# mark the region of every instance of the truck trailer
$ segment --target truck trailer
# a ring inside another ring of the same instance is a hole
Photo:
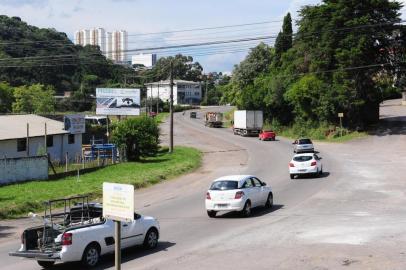
[[[234,135],[247,136],[258,135],[262,129],[263,125],[263,112],[261,111],[238,110],[237,110],[235,111],[234,112],[234,124],[233,129]]]

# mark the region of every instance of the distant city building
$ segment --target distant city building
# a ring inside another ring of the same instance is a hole
[[[132,65],[142,65],[146,67],[147,68],[151,68],[156,65],[157,59],[157,55],[155,54],[138,54],[132,56]]]
[[[126,31],[122,30],[121,31],[107,32],[102,28],[96,29],[84,29],[75,32],[74,44],[84,46],[88,45],[99,46],[101,51],[107,58],[119,63],[128,61],[127,57],[128,41],[128,35]]]
[[[198,82],[189,81],[181,80],[174,80],[173,92],[174,104],[177,105],[196,104],[200,104],[202,97],[202,93],[201,84]],[[147,89],[147,98],[151,98],[156,99],[157,97],[165,102],[169,101],[170,95],[170,82],[168,80],[164,81],[149,83],[145,84]]]
[[[127,61],[128,38],[128,36],[127,32],[122,30],[123,31],[114,31],[112,34],[112,49],[113,53],[112,60],[118,62],[123,62]]]

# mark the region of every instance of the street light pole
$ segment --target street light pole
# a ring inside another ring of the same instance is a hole
[[[173,151],[173,63],[171,60],[170,65],[170,144],[169,153],[172,153]]]
[[[157,99],[157,105],[156,103],[157,108],[156,111],[157,109],[156,113],[159,114],[159,99],[160,101],[159,96],[159,92],[160,82],[158,82],[158,86]]]

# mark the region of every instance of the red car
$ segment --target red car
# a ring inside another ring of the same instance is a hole
[[[262,141],[270,140],[274,141],[276,137],[276,133],[274,131],[270,130],[264,131],[264,130],[260,132],[259,136],[259,140],[264,140]]]

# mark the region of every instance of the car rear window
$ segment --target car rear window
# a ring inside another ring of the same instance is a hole
[[[312,141],[309,139],[300,139],[299,142],[299,144],[312,144]]]
[[[294,161],[299,162],[304,162],[309,161],[314,157],[310,156],[295,156],[293,159]]]
[[[212,184],[210,188],[210,190],[229,190],[238,189],[238,183],[237,181],[233,181],[226,180],[222,181],[217,181]]]

